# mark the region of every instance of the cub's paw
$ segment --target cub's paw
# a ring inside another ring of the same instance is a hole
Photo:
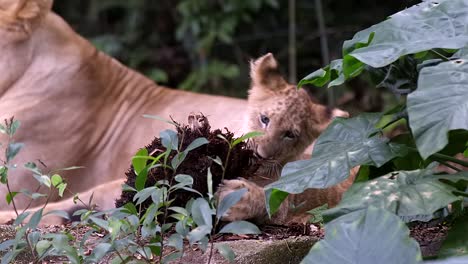
[[[216,193],[215,196],[217,199],[218,203],[224,199],[227,195],[233,192],[243,188],[247,189],[247,191],[243,196],[238,203],[234,205],[223,215],[221,220],[226,221],[235,221],[251,219],[256,219],[264,217],[266,211],[264,202],[265,200],[265,196],[263,188],[245,179],[240,178],[235,180],[224,180],[222,184],[220,184]]]
[[[196,131],[200,133],[205,130],[208,130],[209,132],[210,126],[210,125],[207,117],[203,115],[204,114],[200,112],[195,114],[196,113],[192,112],[188,115],[188,124],[189,128],[193,131]]]

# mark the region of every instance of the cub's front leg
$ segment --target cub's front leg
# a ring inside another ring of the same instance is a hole
[[[263,188],[252,182],[242,178],[240,178],[233,180],[224,180],[219,186],[215,195],[218,201],[222,201],[227,195],[239,189],[246,188],[247,190],[239,202],[231,207],[222,217],[222,221],[237,221],[241,220],[254,219],[258,221],[262,221],[268,217],[267,214],[265,204],[265,194]]]
[[[268,217],[265,204],[265,193],[263,187],[243,178],[241,178],[234,180],[225,180],[220,185],[215,195],[219,201],[225,198],[228,194],[240,189],[245,188],[247,189],[240,201],[229,209],[223,216],[221,220],[226,221],[253,220],[258,223],[271,222],[280,222],[287,212],[287,202],[283,203],[277,214],[275,214],[271,220]]]

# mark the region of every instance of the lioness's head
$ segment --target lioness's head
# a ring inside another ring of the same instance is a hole
[[[322,105],[315,103],[309,95],[304,89],[297,89],[295,85],[289,84],[282,76],[279,71],[277,61],[271,53],[269,53],[251,62],[251,87],[248,100],[249,109],[248,114],[249,129],[252,131],[261,131],[265,135],[253,138],[253,142],[256,149],[257,154],[263,158],[275,160],[283,165],[288,162],[294,160],[303,153],[305,149],[309,146],[328,125],[335,116],[348,116],[347,113],[337,109],[332,110]]]

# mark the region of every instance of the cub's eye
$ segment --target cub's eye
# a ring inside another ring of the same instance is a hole
[[[284,138],[289,139],[295,139],[297,137],[296,133],[295,133],[292,131],[289,130],[284,133]]]
[[[268,125],[270,121],[270,120],[267,116],[263,115],[261,115],[260,118],[261,123],[265,124],[263,125]]]

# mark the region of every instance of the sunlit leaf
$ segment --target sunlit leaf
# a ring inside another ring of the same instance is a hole
[[[236,221],[228,224],[223,227],[219,232],[220,233],[224,233],[243,234],[260,234],[261,232],[257,226],[249,222],[245,221]]]
[[[422,157],[425,159],[446,146],[448,142],[448,133],[450,130],[463,129],[468,130],[468,58],[460,58],[462,59],[441,63],[435,66],[423,68],[419,75],[418,86],[417,90],[408,95],[407,103],[408,107],[409,123],[415,139],[417,147]]]
[[[454,256],[459,255],[468,255],[468,215],[465,215],[456,219],[448,232],[447,238],[445,239],[439,252],[438,256],[442,258]]]
[[[215,246],[219,253],[230,263],[234,263],[234,260],[236,256],[234,252],[228,244],[216,244]]]
[[[17,143],[13,142],[9,144],[6,151],[7,162],[11,161],[19,152],[22,148],[25,145],[22,143]]]
[[[132,164],[136,175],[138,175],[146,166],[147,160],[143,159],[132,159]],[[148,150],[145,148],[141,148],[143,149],[139,149],[136,153],[135,156],[148,156]]]
[[[396,216],[383,209],[370,207],[366,209],[349,213],[325,225],[325,238],[316,243],[302,262],[303,263],[320,263],[324,264],[347,263],[352,264],[397,263],[405,264],[404,263],[412,264],[417,263],[422,260],[419,245],[414,239],[409,237],[409,230],[403,222]]]
[[[217,207],[217,212],[216,217],[219,219],[233,206],[239,202],[243,196],[247,191],[246,187],[238,190],[231,192],[222,199],[219,203]]]
[[[245,140],[256,137],[261,136],[265,133],[257,131],[251,131],[253,132],[249,132],[242,136],[236,139],[231,143],[231,147],[233,147],[242,142]]]
[[[457,189],[439,181],[442,176],[437,176],[430,170],[417,170],[413,171],[400,171],[391,173],[372,180],[353,184],[345,194],[341,202],[335,207],[324,212],[324,217],[329,220],[351,212],[363,209],[372,206],[388,210],[399,216],[404,217],[404,219],[413,221],[425,216],[431,215],[437,210],[446,206],[451,203],[461,199],[456,195],[452,193]],[[449,179],[452,175],[447,176]]]
[[[203,198],[198,198],[193,202],[192,207],[192,216],[195,223],[199,226],[212,226],[212,215],[214,214],[207,201]]]
[[[311,160],[303,160],[287,163],[283,169],[281,178],[277,181],[265,187],[268,189],[276,189],[290,193],[300,193],[309,188],[326,188],[332,186],[341,182],[348,178],[350,170],[357,165],[371,165],[379,167],[398,155],[402,155],[398,145],[392,143],[388,143],[388,139],[378,134],[379,130],[375,127],[381,116],[380,114],[370,114],[366,113],[353,118],[348,119],[336,118],[319,137],[316,141]]]

